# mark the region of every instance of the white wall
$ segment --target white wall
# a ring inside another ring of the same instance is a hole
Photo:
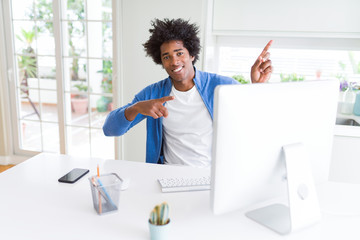
[[[206,0],[184,0],[180,1],[170,0],[153,0],[149,1],[139,0],[123,0],[122,3],[121,19],[122,23],[122,67],[123,71],[122,75],[123,79],[122,90],[123,97],[122,104],[126,104],[132,100],[135,94],[148,85],[166,78],[167,74],[160,65],[155,65],[150,57],[146,57],[142,44],[145,43],[150,35],[148,29],[151,28],[150,22],[155,18],[163,19],[164,18],[182,18],[203,26],[206,12]],[[146,131],[146,122],[143,121],[123,136],[124,147],[123,151],[125,160],[145,161]],[[197,67],[201,68],[201,60],[197,63]]]

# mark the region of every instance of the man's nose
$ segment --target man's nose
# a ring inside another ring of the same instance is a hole
[[[178,57],[176,56],[175,56],[171,58],[171,64],[173,65],[177,65],[179,61]]]

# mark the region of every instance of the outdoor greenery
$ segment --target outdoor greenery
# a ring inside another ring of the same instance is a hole
[[[22,81],[25,79],[30,78],[35,78],[36,76],[36,60],[34,57],[30,56],[18,56],[18,60],[19,76],[19,80]]]
[[[18,63],[20,71],[21,71],[25,72],[23,77],[36,77],[36,66],[37,62],[35,56],[34,57],[35,52],[33,48],[32,49],[32,44],[35,37],[35,27],[31,30],[27,31],[23,29],[21,29],[21,35],[16,35],[17,40],[18,38],[26,47],[20,52],[25,55],[18,56]],[[24,80],[21,77],[20,80]]]
[[[97,72],[104,74],[103,75],[103,76],[101,84],[102,91],[105,93],[112,93],[112,61],[108,60],[103,60],[103,69]],[[108,110],[111,110],[109,106],[111,106],[113,100],[112,97],[108,97],[102,96],[97,102],[97,110],[100,112],[104,112]]]
[[[82,83],[74,84],[74,88],[78,89],[77,90],[77,91],[82,92],[84,92],[84,94],[74,94],[74,97],[77,98],[87,98],[87,94],[85,93],[88,91],[88,87],[84,82],[80,82]]]
[[[305,79],[305,77],[301,75],[297,75],[296,73],[287,74],[281,73],[280,76],[281,82],[291,82],[304,81]]]
[[[21,92],[24,97],[29,97],[28,84],[28,78],[33,78],[37,77],[37,61],[35,55],[34,57],[35,52],[33,48],[32,49],[32,44],[35,37],[35,30],[36,32],[35,26],[32,30],[28,31],[21,29],[21,35],[17,35],[16,38],[20,40],[24,45],[25,46],[20,53],[24,55],[18,55],[17,58],[19,73],[19,81],[21,88]]]
[[[359,62],[355,62],[357,61],[355,60],[353,52],[349,52],[348,55],[349,53],[349,59],[351,63],[354,75],[355,74],[360,74],[360,60]]]
[[[81,49],[77,49],[74,44],[73,39],[74,35],[81,35],[84,33],[85,29],[84,23],[75,23],[71,21],[68,22],[69,56],[73,56],[71,71],[71,80],[78,80],[79,78],[79,56],[81,55],[82,51]],[[68,17],[71,19],[83,20],[85,17],[85,9],[83,3],[83,1],[79,0],[69,0],[67,1],[67,5],[68,13]]]
[[[336,74],[335,77],[339,80],[340,84],[340,91],[344,91],[348,89],[348,78],[346,74],[345,75],[345,71],[346,65],[342,62],[340,60],[339,65],[339,66],[341,70],[341,72]]]
[[[75,84],[74,87],[77,88],[78,91],[82,91],[86,92],[88,90],[88,86],[86,85],[82,82],[79,84]]]
[[[33,41],[35,37],[35,26],[34,28],[28,31],[24,30],[26,29],[21,29],[21,35],[16,35],[17,39],[18,39],[27,46],[23,51],[23,53],[27,53],[30,54],[34,53],[34,50],[31,45],[32,45]]]
[[[36,19],[47,20],[51,20],[53,19],[52,2],[53,1],[45,0],[36,0],[35,3],[34,10],[36,11],[31,11],[27,12],[27,17],[28,15],[31,20],[38,20]],[[44,21],[44,27],[39,27],[39,31],[37,32],[43,32],[47,29],[51,34],[53,31],[53,25],[52,21]]]
[[[51,34],[53,33],[53,25],[52,21],[37,21],[36,28],[29,30],[21,29],[21,35],[16,37],[27,46],[22,52],[23,56],[18,56],[18,63],[20,75],[26,77],[36,77],[37,67],[37,61],[35,56],[35,52],[31,45],[39,33],[47,32]],[[82,68],[86,73],[86,65],[80,66],[79,60],[84,50],[76,45],[75,38],[84,36],[85,30],[85,23],[81,21],[67,21],[68,39],[68,53],[71,58],[72,56],[72,63],[70,69],[70,77],[76,85],[78,81],[87,81],[80,76],[79,73]],[[32,20],[52,20],[53,16],[52,1],[46,0],[37,0],[34,4],[34,8],[29,8],[25,14]],[[85,20],[85,8],[83,0],[67,0],[66,18],[70,20]],[[112,93],[112,62],[109,60],[103,60],[103,69],[98,72],[103,72],[103,78],[100,84],[101,89],[105,93]],[[104,44],[111,40],[111,31],[109,31],[108,23],[104,23],[103,26]],[[107,12],[103,12],[103,18],[108,20],[112,16]],[[111,1],[105,1],[103,4],[110,8],[111,6]],[[79,86],[71,85],[76,88]]]
[[[235,75],[231,77],[237,81],[242,84],[246,84],[250,83],[250,80],[245,78],[243,75]]]
[[[104,93],[112,93],[112,61],[108,60],[104,60],[103,63],[103,69],[99,71],[98,72],[103,74],[103,78],[101,83],[101,87]]]

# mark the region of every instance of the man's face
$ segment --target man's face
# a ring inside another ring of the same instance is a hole
[[[184,84],[193,79],[195,73],[194,68],[192,63],[195,57],[190,55],[188,51],[183,45],[183,41],[173,40],[168,42],[163,43],[160,48],[161,54],[162,64],[166,71],[174,82],[173,84],[182,82]]]

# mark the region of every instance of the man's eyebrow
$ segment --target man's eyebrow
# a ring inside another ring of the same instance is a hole
[[[178,52],[184,50],[181,48],[179,49],[175,49],[174,52]],[[169,54],[170,53],[166,52],[162,54],[162,56],[169,55]]]

